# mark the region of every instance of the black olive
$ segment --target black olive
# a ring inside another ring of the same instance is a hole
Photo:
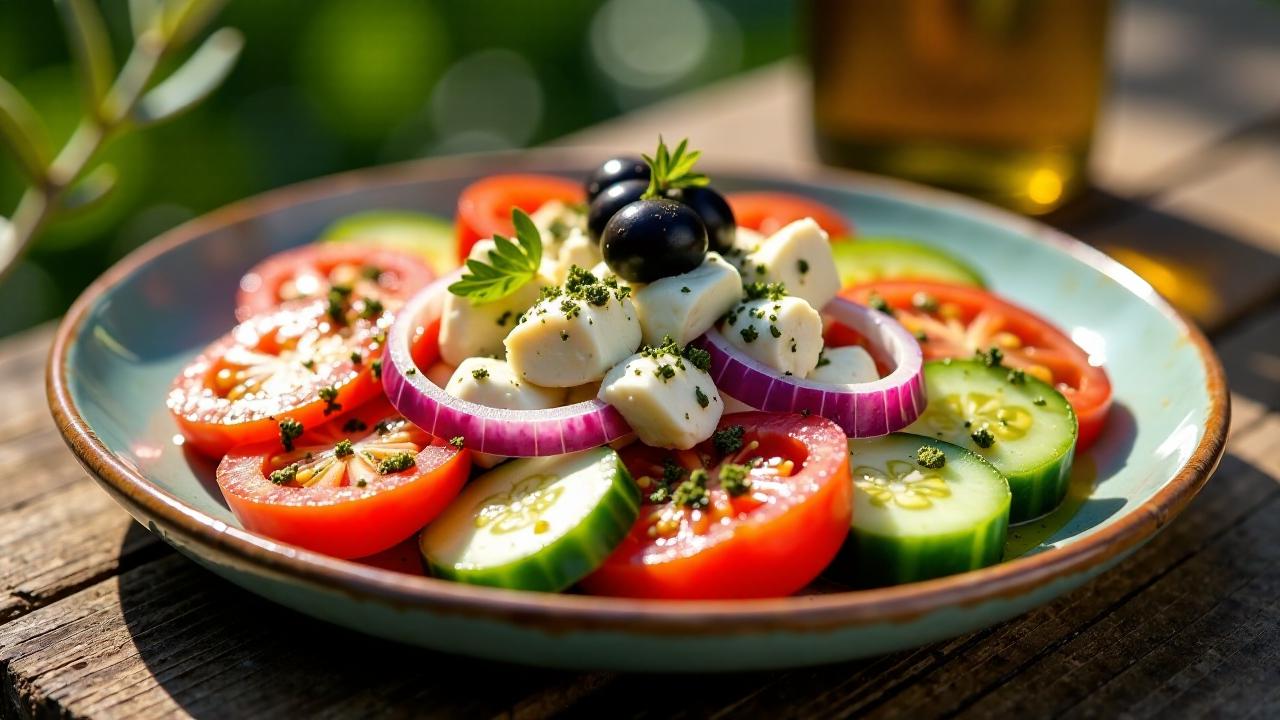
[[[710,249],[723,254],[732,249],[736,234],[736,221],[731,208],[723,196],[711,187],[690,187],[668,190],[667,196],[690,206],[702,219],[707,231]]]
[[[650,179],[650,169],[648,165],[642,158],[631,156],[619,156],[610,159],[601,164],[588,178],[586,185],[587,197],[588,202],[593,201],[599,194],[612,185],[627,180],[642,180],[647,184]]]
[[[587,225],[589,236],[598,243],[609,220],[625,206],[641,199],[648,186],[648,180],[633,179],[619,182],[610,186],[596,196],[589,206]]]
[[[701,219],[688,205],[666,198],[639,200],[624,207],[609,220],[602,236],[602,255],[610,269],[629,282],[651,282],[658,279],[687,272],[699,266],[704,260],[708,243],[706,229]]]

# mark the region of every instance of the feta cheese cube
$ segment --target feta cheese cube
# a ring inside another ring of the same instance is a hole
[[[551,278],[542,273],[512,294],[499,300],[485,303],[474,303],[469,299],[446,292],[443,305],[439,338],[441,359],[448,364],[456,366],[469,357],[482,356],[503,356],[503,340],[515,325],[519,315],[529,309],[538,298],[542,288],[555,283]],[[468,258],[488,262],[488,252],[494,248],[493,240],[483,240],[475,244]]]
[[[821,310],[838,292],[841,286],[839,276],[830,247],[827,233],[810,217],[788,224],[761,243],[758,249],[746,256],[743,276],[746,281],[778,282],[784,284],[788,294],[805,300],[816,309]]]
[[[542,205],[530,215],[530,219],[539,230],[544,247],[544,252],[549,249],[554,251],[576,230],[586,233],[586,213],[579,210],[579,206],[570,205],[558,200],[551,200]],[[551,251],[553,258],[556,253]]]
[[[461,399],[490,407],[517,410],[534,410],[557,407],[563,399],[563,391],[559,389],[545,388],[519,381],[506,361],[489,358],[474,357],[463,361],[443,384],[438,383],[447,393]],[[472,462],[482,468],[491,468],[509,458],[505,456],[478,452],[472,452]],[[437,364],[427,371],[430,378],[437,368],[447,367],[442,364]]]
[[[563,282],[567,279],[570,268],[576,266],[586,269],[590,269],[602,262],[601,253],[597,244],[585,233],[575,229],[571,232],[560,246],[558,251],[557,262],[556,281]]]
[[[863,347],[855,346],[826,348],[822,351],[818,366],[808,374],[807,378],[815,381],[838,384],[849,384],[869,382],[880,378],[873,358]]]
[[[821,316],[806,300],[788,295],[743,301],[730,312],[722,330],[727,339],[747,355],[764,364],[788,375],[804,378],[816,367],[823,343]]]
[[[569,290],[557,296],[542,299],[529,310],[504,341],[509,361],[521,379],[550,387],[571,387],[598,380],[613,366],[634,352],[640,344],[641,331],[635,307],[624,289],[608,285],[583,271],[596,295],[591,300],[581,291]]]
[[[688,361],[675,355],[640,353],[630,357],[610,370],[601,385],[599,398],[616,408],[632,427],[641,441],[652,446],[687,450],[712,435],[723,412],[723,403],[709,374],[696,368]]]
[[[743,290],[740,276],[736,269],[716,253],[710,252],[700,266],[686,273],[660,279],[634,291],[634,300],[642,331],[644,344],[660,346],[665,336],[669,336],[682,346],[704,333],[741,298]]]
[[[447,393],[457,398],[489,407],[516,410],[535,410],[561,406],[565,394],[562,389],[541,387],[532,383],[519,379],[509,364],[503,360],[481,357],[471,357],[459,364],[444,387]]]

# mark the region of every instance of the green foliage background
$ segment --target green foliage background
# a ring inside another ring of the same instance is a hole
[[[216,23],[241,29],[247,38],[243,56],[225,85],[195,111],[171,123],[129,134],[109,146],[100,158],[117,165],[122,175],[115,193],[102,205],[49,226],[30,254],[0,286],[0,336],[57,316],[107,266],[161,231],[218,206],[273,187],[347,169],[425,156],[539,143],[654,101],[782,57],[794,51],[794,6],[773,0],[644,0],[639,6],[698,21],[704,51],[686,71],[629,83],[601,67],[604,28],[612,27],[625,37],[630,0],[478,0],[233,0]],[[83,112],[61,25],[52,4],[41,0],[0,1],[0,74],[20,89],[47,121],[56,143],[64,141]],[[450,115],[485,113],[500,132],[510,104],[529,106],[533,92],[539,111],[531,125],[514,116],[507,135],[458,133]],[[0,216],[11,213],[24,182],[9,154],[0,152]],[[119,58],[124,56],[129,32],[125,1],[102,2]],[[685,26],[660,34],[678,51]],[[491,92],[478,94],[469,90],[483,86]]]

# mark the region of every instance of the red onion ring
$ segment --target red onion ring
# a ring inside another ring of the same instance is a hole
[[[894,362],[895,368],[889,375],[871,382],[843,385],[820,382],[782,375],[776,370],[744,354],[714,327],[695,342],[712,354],[711,374],[718,389],[751,406],[764,410],[783,412],[807,411],[831,419],[842,427],[849,437],[858,438],[881,436],[905,428],[917,418],[926,405],[923,377],[923,355],[918,343],[906,329],[889,315],[837,297],[823,309],[824,314],[859,333]]]
[[[630,433],[631,429],[616,409],[596,399],[551,409],[513,410],[494,408],[455,398],[432,382],[413,360],[411,350],[413,339],[425,328],[440,320],[447,287],[459,278],[460,270],[438,279],[410,299],[401,310],[389,332],[383,361],[382,382],[387,397],[400,414],[428,433],[442,438],[463,437],[467,448],[481,452],[507,456],[524,457],[562,454],[601,446]]]

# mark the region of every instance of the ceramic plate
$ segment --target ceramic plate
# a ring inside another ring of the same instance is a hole
[[[240,274],[270,253],[308,242],[337,217],[373,208],[399,208],[451,215],[457,194],[467,183],[498,171],[523,170],[582,177],[602,154],[557,151],[428,162],[356,172],[290,187],[233,205],[181,226],[128,256],[90,287],[67,314],[54,345],[48,377],[52,411],[72,450],[106,490],[142,523],[191,558],[233,582],[291,608],[368,633],[451,652],[542,665],[666,670],[771,668],[828,662],[876,654],[959,635],[1015,616],[1080,585],[1120,561],[1172,519],[1201,487],[1220,459],[1229,415],[1222,369],[1204,338],[1137,276],[1096,251],[1042,225],[940,192],[844,173],[785,180],[723,170],[713,174],[722,190],[775,189],[807,195],[844,211],[863,234],[913,237],[958,254],[977,266],[994,290],[1052,319],[1109,371],[1116,399],[1107,430],[1095,447],[1077,459],[1069,500],[1060,512],[1012,530],[1004,564],[962,575],[887,589],[811,593],[790,598],[746,601],[657,602],[496,590],[407,575],[310,553],[242,530],[221,499],[208,462],[184,455],[162,401],[170,381],[192,354],[233,325],[233,299]]]

